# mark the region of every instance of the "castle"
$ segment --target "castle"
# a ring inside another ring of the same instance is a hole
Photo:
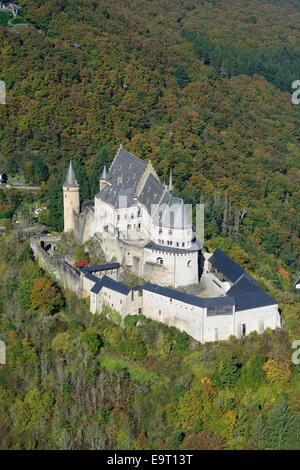
[[[108,171],[105,166],[99,181],[99,193],[95,196],[94,203],[80,212],[79,186],[71,161],[63,188],[64,212],[64,231],[73,231],[78,241],[82,243],[92,238],[97,239],[109,263],[80,269],[80,291],[82,296],[90,296],[90,309],[92,313],[101,312],[105,305],[116,311],[124,318],[128,315],[141,315],[184,331],[200,342],[225,340],[233,335],[239,338],[255,331],[262,333],[268,328],[274,329],[281,326],[281,319],[276,301],[263,291],[245,270],[219,249],[210,254],[204,252],[200,243],[194,238],[191,218],[182,200],[173,195],[172,172],[168,186],[161,183],[151,163],[144,161],[120,147]],[[211,296],[193,295],[179,291],[188,286],[198,285],[200,272],[210,285]],[[119,269],[125,269],[146,280],[142,285],[132,288],[118,280]]]
[[[149,281],[158,283],[165,286],[179,287],[198,283],[199,264],[198,259],[201,246],[193,237],[193,230],[191,219],[187,213],[183,200],[173,196],[172,175],[171,173],[169,187],[161,183],[151,163],[139,158],[120,147],[108,172],[105,167],[100,178],[100,191],[95,197],[93,206],[87,207],[84,213],[80,214],[79,186],[77,182],[74,170],[71,162],[63,188],[64,198],[64,231],[73,230],[78,241],[82,243],[94,236],[98,237],[108,262],[114,258],[123,266],[136,275]]]

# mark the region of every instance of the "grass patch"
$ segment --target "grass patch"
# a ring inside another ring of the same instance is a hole
[[[109,354],[106,354],[99,356],[99,361],[100,365],[110,372],[114,372],[119,369],[127,368],[131,379],[141,383],[146,382],[150,382],[156,384],[169,382],[167,377],[161,377],[154,373],[148,370],[143,367],[128,360],[117,358]]]
[[[0,11],[0,24],[4,26],[8,26],[7,25],[9,21],[9,20],[13,18],[13,16],[12,14],[8,12]]]

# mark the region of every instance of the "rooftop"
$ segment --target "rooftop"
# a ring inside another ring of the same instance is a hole
[[[138,184],[148,164],[147,162],[131,153],[120,147],[120,148],[112,164],[107,176],[107,181],[111,183],[119,183],[120,180],[125,188],[129,190],[131,195],[135,195]]]
[[[171,288],[164,287],[147,282],[141,286],[140,285],[140,289],[145,290],[176,300],[186,303],[190,305],[198,306],[204,308],[210,307],[214,307],[231,306],[235,305],[235,300],[233,296],[229,296],[210,298],[203,298],[178,291]]]
[[[98,265],[87,267],[82,268],[80,269],[84,274],[88,273],[105,271],[108,270],[112,269],[116,269],[120,267],[120,264],[116,262],[117,263],[110,263],[102,265]]]
[[[131,290],[131,288],[121,282],[116,281],[109,277],[105,275],[99,280],[97,277],[97,280],[95,284],[91,290],[92,293],[98,294],[104,286],[110,289],[120,293],[124,295],[128,295],[128,294]]]
[[[217,249],[209,259],[208,261],[229,280],[234,283],[243,275],[249,280],[253,280],[251,276],[239,265],[236,263],[227,255],[220,249]]]
[[[75,172],[73,166],[71,159],[69,165],[69,166],[67,174],[66,179],[63,185],[65,187],[77,187],[79,186],[77,181],[76,178]]]

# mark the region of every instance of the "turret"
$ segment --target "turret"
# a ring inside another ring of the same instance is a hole
[[[80,213],[80,206],[79,185],[77,181],[74,169],[70,159],[69,169],[67,174],[66,179],[63,185],[63,190],[64,212],[64,232],[70,231],[74,229],[74,224],[73,211]]]
[[[169,188],[169,193],[171,197],[173,194],[173,190],[172,175],[172,169],[170,172]]]
[[[100,179],[100,191],[106,186],[107,182],[107,173],[106,166],[104,166]]]

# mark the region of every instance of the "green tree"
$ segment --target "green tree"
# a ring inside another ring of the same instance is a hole
[[[99,333],[93,328],[88,328],[83,334],[82,332],[81,338],[82,342],[89,353],[94,356],[97,355],[103,343],[102,339]]]
[[[214,380],[215,380],[217,386],[221,388],[234,388],[240,375],[240,369],[239,364],[236,357],[228,353],[223,357],[221,359],[219,367],[218,372],[215,376]]]
[[[262,414],[260,413],[257,418],[251,431],[250,434],[251,439],[254,445],[260,449],[264,449],[266,446],[267,442],[268,432],[267,427],[264,421]]]

